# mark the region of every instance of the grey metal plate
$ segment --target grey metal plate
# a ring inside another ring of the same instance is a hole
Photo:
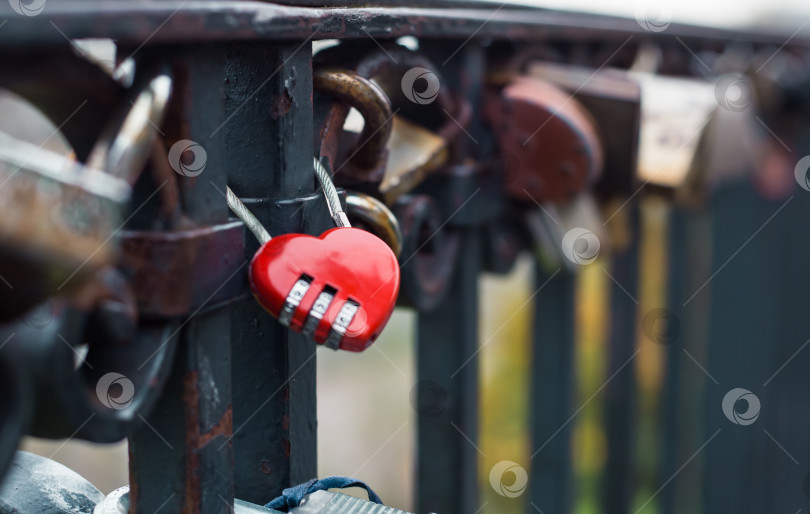
[[[299,507],[291,509],[290,513],[301,514],[354,514],[362,512],[364,514],[411,514],[404,511],[382,505],[376,504],[354,497],[327,491],[317,491],[306,496]]]

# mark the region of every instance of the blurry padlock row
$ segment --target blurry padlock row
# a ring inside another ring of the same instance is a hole
[[[404,44],[346,40],[315,52],[312,65],[313,155],[329,169],[352,224],[381,238],[399,259],[401,278],[398,305],[429,314],[444,302],[461,265],[471,257],[459,234],[462,228],[477,227],[483,235],[483,248],[475,248],[486,272],[507,273],[521,252],[532,251],[545,275],[574,274],[597,257],[623,253],[638,235],[635,198],[651,192],[684,206],[704,203],[711,190],[763,156],[760,125],[790,128],[790,115],[808,82],[808,55],[785,53],[772,60],[731,46],[695,57],[713,61],[713,74],[706,74],[693,59],[673,56],[651,43],[618,46],[608,59],[593,48],[560,49],[492,44],[483,63],[485,83],[445,76],[431,53]],[[188,72],[152,53],[119,62],[110,72],[68,48],[43,58],[46,65],[0,74],[0,86],[34,106],[59,127],[72,152],[66,155],[0,133],[0,275],[8,287],[0,287],[0,477],[8,467],[21,435],[113,442],[131,435],[151,413],[171,375],[178,346],[194,344],[194,335],[183,328],[200,311],[249,297],[245,253],[251,245],[240,220],[207,225],[193,220],[189,213],[225,205],[225,188],[212,192],[200,206],[183,203],[183,189],[207,176],[188,167],[172,170],[173,141],[163,131],[177,121],[178,76]],[[318,195],[284,206],[248,202],[248,207],[319,219],[308,228],[331,226],[324,201]],[[763,195],[778,197],[786,186],[767,172],[757,180]],[[269,116],[283,117],[297,100],[281,96]],[[764,145],[772,164],[785,152],[772,142]],[[173,156],[188,165],[200,156],[193,152]],[[475,105],[468,90],[477,88]]]

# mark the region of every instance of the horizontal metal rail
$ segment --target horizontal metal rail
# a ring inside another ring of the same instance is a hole
[[[0,46],[62,45],[65,38],[112,38],[122,46],[160,45],[187,42],[242,40],[291,40],[345,38],[392,38],[403,36],[446,38],[489,38],[534,41],[620,41],[632,36],[663,42],[683,39],[688,41],[701,40],[708,44],[744,43],[781,46],[792,34],[780,31],[720,29],[673,23],[665,31],[650,33],[633,19],[526,7],[507,4],[495,9],[464,2],[452,7],[452,2],[444,2],[442,7],[414,7],[404,3],[384,2],[384,6],[354,6],[348,2],[338,2],[336,7],[306,7],[254,1],[185,1],[171,0],[146,4],[136,1],[101,2],[89,0],[50,0],[41,14],[24,19],[5,5],[0,6],[0,16],[16,18],[0,31]],[[808,46],[810,35],[799,34],[789,40],[788,46]]]

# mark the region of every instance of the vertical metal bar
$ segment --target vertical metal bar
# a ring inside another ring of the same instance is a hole
[[[712,245],[709,218],[706,213],[674,205],[670,212],[669,257],[667,307],[679,324],[677,338],[666,348],[666,380],[661,413],[662,441],[662,455],[658,483],[662,485],[673,476],[671,481],[659,494],[662,512],[669,514],[684,512],[700,513],[702,503],[703,463],[699,455],[684,469],[677,471],[706,440],[705,424],[704,404],[707,390],[716,386],[698,365],[707,366],[708,324],[710,309],[710,295],[697,296],[684,306],[685,301],[708,280],[711,274]]]
[[[478,339],[479,295],[478,282],[482,267],[483,243],[479,231],[469,214],[476,207],[467,206],[448,214],[448,226],[465,225],[458,229],[460,241],[456,274],[450,291],[439,307],[432,311],[419,313],[417,325],[417,371],[419,388],[439,386],[446,394],[448,404],[446,410],[435,416],[419,412],[417,429],[416,502],[418,512],[476,512],[480,510],[478,488],[478,446],[479,388]],[[483,49],[474,41],[460,46],[456,41],[426,40],[422,41],[422,51],[432,60],[448,89],[461,93],[475,109],[468,130],[475,138],[462,135],[454,144],[460,153],[476,155],[480,152],[477,141],[481,140],[481,120],[477,107],[480,101],[484,69]]]
[[[130,459],[131,513],[150,513],[158,511],[192,513],[223,513],[232,511],[233,498],[232,453],[226,442],[232,431],[230,375],[230,316],[227,308],[199,312],[181,325],[180,343],[173,370],[162,397],[144,425],[130,437]],[[166,130],[170,139],[192,139],[207,150],[206,174],[197,180],[181,176],[179,182],[184,212],[190,219],[201,225],[227,220],[226,202],[209,183],[224,190],[225,181],[224,150],[221,141],[211,137],[211,132],[225,118],[221,100],[224,59],[221,52],[208,44],[182,50],[174,62],[176,76],[172,114],[168,120]]]
[[[318,233],[328,227],[328,216],[313,220],[308,209],[282,209],[279,201],[314,193],[311,44],[297,42],[280,46],[258,43],[233,43],[226,51],[226,109],[228,121],[220,131],[225,140],[230,185],[274,236],[285,231]],[[233,347],[234,436],[233,440],[236,495],[239,499],[261,504],[279,494],[283,488],[313,478],[317,472],[316,433],[315,348],[312,341],[281,326],[250,297],[234,306],[232,319]],[[246,254],[249,259],[259,246],[249,234]]]
[[[741,428],[756,429],[745,432],[758,443],[752,452],[752,469],[747,478],[747,484],[758,493],[750,502],[759,511],[792,512],[795,506],[810,504],[810,474],[809,470],[810,440],[807,436],[807,428],[810,424],[810,412],[807,408],[806,392],[810,389],[810,353],[805,345],[810,337],[806,315],[810,307],[807,288],[810,283],[810,243],[805,237],[795,237],[806,230],[810,209],[807,191],[796,188],[794,199],[758,234],[766,237],[757,246],[757,262],[772,264],[759,266],[769,283],[763,295],[762,317],[772,316],[772,321],[765,326],[770,330],[768,337],[756,341],[759,353],[760,380],[750,380],[744,385],[761,399],[761,412],[755,423]],[[797,143],[797,156],[810,154],[810,125],[805,117],[804,132],[804,149]],[[761,218],[766,219],[788,199],[764,202]],[[720,390],[724,392],[731,388],[729,384]]]
[[[570,418],[574,410],[574,354],[575,292],[576,276],[566,272],[548,275],[537,265],[535,273],[535,290],[539,291],[535,297],[532,333],[532,345],[530,395],[530,430],[532,454],[529,490],[530,502],[543,512],[566,514],[572,512],[572,493],[573,485],[571,445],[572,427]],[[527,512],[534,511],[532,505]]]
[[[808,501],[801,487],[807,471],[806,399],[803,393],[808,386],[807,368],[810,356],[805,350],[795,353],[808,338],[806,319],[809,246],[802,236],[810,210],[810,205],[796,193],[794,199],[765,200],[747,181],[723,186],[714,192],[712,206],[714,256],[711,270],[716,271],[709,285],[691,300],[709,296],[711,304],[707,368],[719,385],[708,385],[705,406],[705,440],[720,429],[717,437],[698,455],[705,463],[704,497],[706,514],[720,509],[739,512],[794,512]],[[733,392],[734,411],[722,411],[723,399],[735,388],[747,389],[759,399],[760,414],[752,424],[734,417],[734,413],[746,414],[748,403]]]
[[[478,277],[481,267],[481,241],[476,229],[466,229],[462,235],[456,274],[453,285],[447,297],[436,310],[419,314],[417,325],[417,370],[420,388],[435,384],[447,395],[447,409],[435,415],[420,415],[418,419],[416,480],[417,512],[475,512],[479,510],[477,489],[478,451],[476,447],[478,435]]]
[[[706,401],[707,416],[703,435],[705,440],[719,428],[723,432],[696,457],[705,462],[706,480],[702,486],[706,503],[703,512],[712,513],[720,509],[732,512],[772,511],[752,506],[753,489],[761,487],[751,482],[751,475],[759,474],[752,466],[765,464],[756,462],[754,455],[768,440],[759,440],[761,435],[749,430],[738,429],[723,417],[721,402],[726,392],[734,387],[741,387],[761,393],[759,387],[765,370],[758,370],[764,352],[762,344],[773,336],[775,317],[767,307],[770,290],[771,274],[758,265],[757,251],[775,226],[757,235],[744,251],[740,251],[691,301],[710,296],[711,307],[707,369],[721,385],[707,390]],[[761,224],[762,209],[749,183],[720,187],[713,195],[711,208],[713,231],[712,237],[713,249],[712,269],[717,270]]]
[[[624,206],[632,237],[626,249],[615,251],[611,257],[610,272],[613,280],[610,290],[610,331],[608,341],[608,364],[607,373],[610,378],[605,388],[605,424],[608,454],[604,474],[602,497],[604,512],[608,514],[625,514],[630,511],[635,494],[635,450],[637,387],[633,361],[636,347],[639,247],[639,207],[636,201]]]
[[[660,441],[661,455],[658,481],[662,483],[677,470],[679,441],[678,420],[682,405],[681,376],[683,350],[682,339],[677,339],[665,349],[665,377],[663,385],[662,403],[660,407]],[[667,309],[672,312],[676,320],[683,320],[682,306],[686,277],[687,258],[684,251],[686,242],[686,212],[670,204],[668,208],[669,219],[667,241],[668,248],[667,289]],[[662,490],[660,494],[661,511],[665,514],[676,514],[676,483]]]

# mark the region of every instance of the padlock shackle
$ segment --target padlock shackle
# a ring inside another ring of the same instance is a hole
[[[352,227],[340,203],[340,198],[328,172],[317,158],[313,158],[313,164],[316,176],[322,188],[330,214],[338,227]],[[227,204],[237,217],[243,221],[245,225],[254,235],[262,246],[271,240],[271,236],[266,229],[247,207],[234,193],[228,186],[226,192]]]
[[[313,86],[314,90],[331,96],[357,109],[364,119],[364,127],[355,147],[350,154],[350,161],[353,166],[365,170],[374,170],[383,165],[386,155],[386,147],[392,128],[393,115],[390,101],[385,93],[375,84],[358,73],[349,69],[317,65],[313,69]]]
[[[271,236],[266,229],[247,207],[234,193],[230,187],[226,187],[226,193],[227,203],[229,207],[239,219],[243,221],[246,227],[252,232],[259,242],[261,246],[271,240]]]
[[[398,258],[401,254],[403,239],[402,231],[398,220],[388,207],[378,199],[362,193],[347,190],[346,203],[348,212],[351,217],[362,224],[386,243]]]
[[[330,214],[338,227],[350,227],[351,225],[341,205],[339,196],[329,173],[320,161],[314,157],[314,167],[317,178],[321,186],[325,196]]]
[[[101,170],[134,184],[150,157],[159,134],[158,127],[162,124],[172,92],[173,82],[169,68],[164,65],[141,65],[147,68],[136,70],[135,83],[128,95],[128,102],[123,102],[105,127],[87,159],[86,166],[93,169]]]

